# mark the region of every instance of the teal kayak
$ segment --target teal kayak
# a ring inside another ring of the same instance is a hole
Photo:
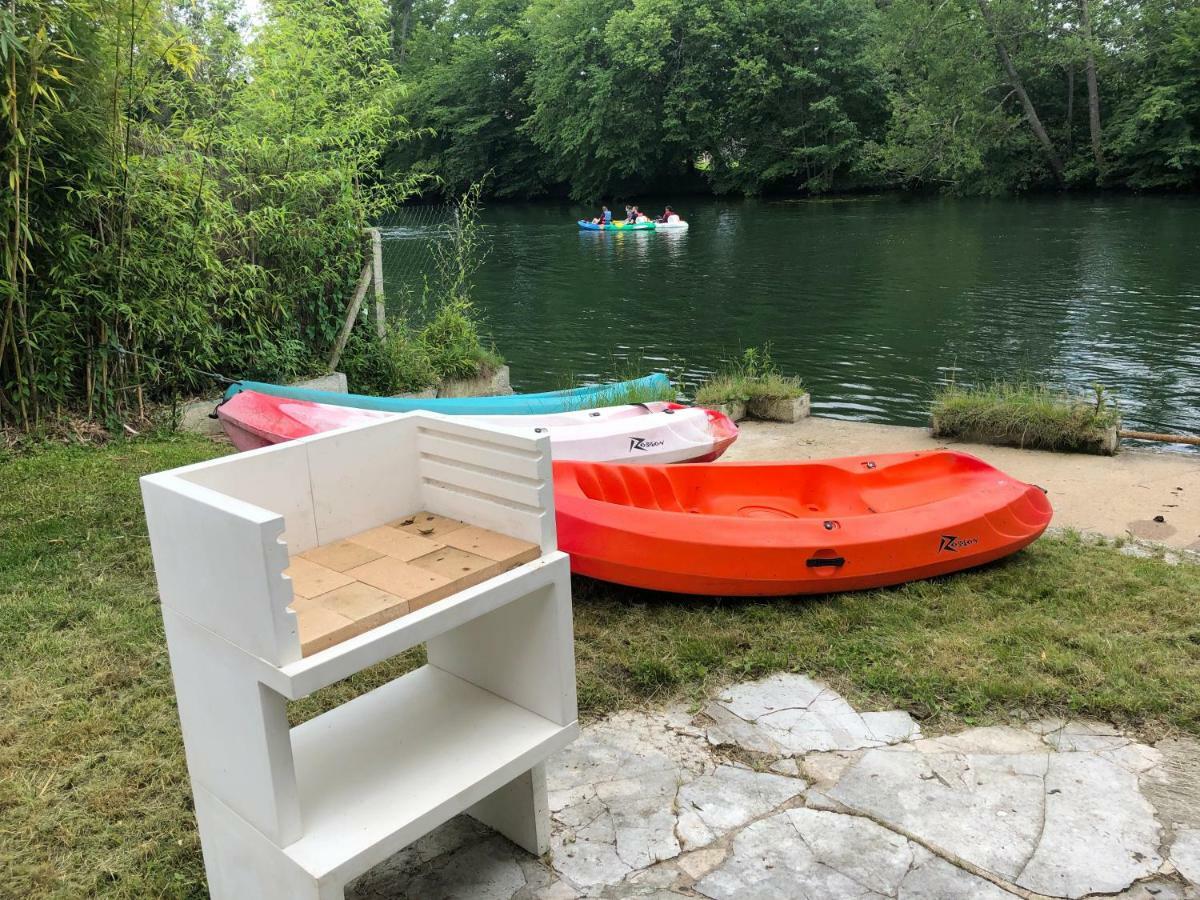
[[[639,231],[652,231],[656,229],[656,223],[652,222],[635,223],[615,222],[608,224],[595,224],[586,220],[579,220],[577,224],[581,230],[612,232]]]
[[[246,389],[285,398],[363,409],[400,412],[423,410],[452,415],[523,415],[543,413],[556,413],[641,402],[652,399],[662,399],[670,389],[670,381],[664,373],[656,373],[634,380],[541,393],[465,398],[400,398],[338,393],[242,380],[230,386],[224,395],[226,400]]]

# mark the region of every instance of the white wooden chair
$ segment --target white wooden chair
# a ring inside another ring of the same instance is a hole
[[[543,760],[578,734],[568,560],[556,547],[548,438],[468,425],[435,414],[415,413],[144,477],[142,489],[209,888],[214,898],[341,898],[346,883],[453,816],[465,811],[537,855],[549,849]],[[303,655],[290,580],[283,574],[292,556],[397,520],[420,509],[538,545],[538,558],[308,655]],[[427,665],[291,729],[286,704],[419,644],[427,646]]]

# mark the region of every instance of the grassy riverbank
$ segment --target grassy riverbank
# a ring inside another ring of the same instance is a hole
[[[1132,557],[1068,537],[1053,537],[990,569],[891,590],[807,600],[721,601],[666,598],[590,582],[576,583],[576,624],[580,706],[585,716],[676,698],[698,698],[721,683],[788,668],[828,678],[858,701],[908,709],[935,728],[1019,713],[1071,712],[1200,734],[1200,568]],[[0,868],[8,896],[202,897],[203,878],[136,476],[224,453],[224,448],[199,438],[167,437],[114,443],[97,449],[57,447],[0,460]],[[333,692],[360,690],[417,661],[411,656],[373,669]],[[327,693],[295,706],[295,717],[307,717],[332,698]]]

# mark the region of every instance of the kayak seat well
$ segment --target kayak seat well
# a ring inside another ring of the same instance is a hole
[[[646,509],[679,512],[685,511],[668,479],[661,471],[634,467],[592,465],[579,467],[578,476],[579,487],[587,498],[604,502]]]
[[[883,513],[915,508],[962,496],[964,492],[995,477],[995,471],[975,458],[957,454],[940,453],[927,455],[894,464],[863,475],[862,499],[876,512]]]

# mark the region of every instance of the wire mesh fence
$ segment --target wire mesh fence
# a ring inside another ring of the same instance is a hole
[[[418,324],[425,318],[426,285],[435,279],[437,266],[436,245],[449,238],[455,217],[455,207],[451,204],[405,206],[385,215],[377,224],[381,238],[383,280],[388,316],[401,316],[411,323]]]

